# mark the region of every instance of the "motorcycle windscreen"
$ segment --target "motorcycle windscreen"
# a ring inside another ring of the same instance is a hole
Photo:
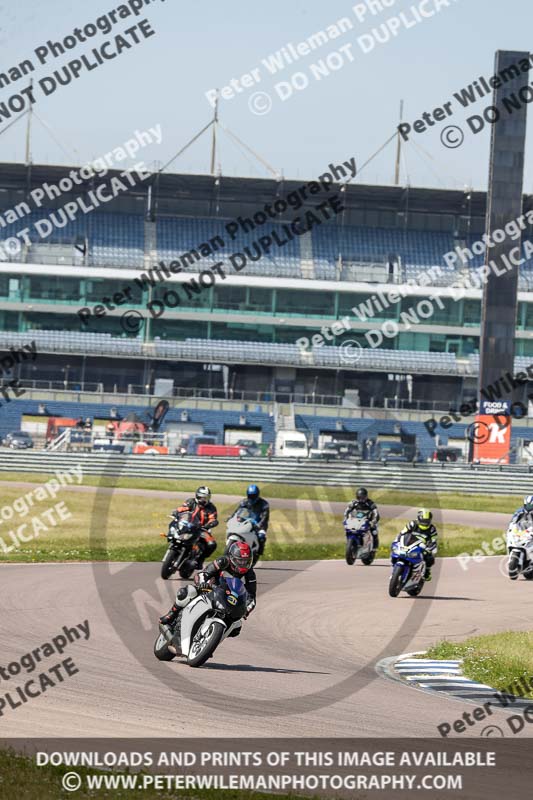
[[[345,529],[352,531],[362,531],[368,526],[368,522],[367,515],[361,511],[356,513],[351,513],[347,518],[345,522]]]
[[[237,533],[248,532],[250,531],[250,524],[255,524],[257,520],[254,514],[248,508],[239,508],[237,512],[228,520],[227,527],[227,532],[229,533],[233,532]]]

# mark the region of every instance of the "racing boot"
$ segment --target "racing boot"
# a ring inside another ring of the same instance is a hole
[[[177,593],[175,602],[169,611],[159,619],[160,629],[165,635],[170,632],[178,616],[184,607],[196,596],[197,592],[195,588],[191,586],[181,588]]]
[[[427,568],[425,574],[424,579],[427,583],[428,582],[432,580],[432,577],[431,568]]]
[[[372,531],[373,543],[373,547],[374,553],[376,553],[379,547],[379,536],[377,531],[373,532]]]
[[[174,603],[169,611],[164,615],[159,618],[159,626],[160,630],[167,638],[171,634],[173,625],[176,621],[177,617],[181,610],[178,606]]]

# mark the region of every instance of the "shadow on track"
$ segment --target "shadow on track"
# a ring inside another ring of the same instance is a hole
[[[420,595],[415,598],[404,597],[401,599],[412,599],[417,601],[426,600],[426,601],[431,600],[458,601],[482,602],[484,601],[478,598],[474,598],[458,596],[440,596]]]
[[[254,672],[256,671],[260,672],[284,674],[314,674],[329,675],[329,672],[324,672],[294,669],[276,668],[262,667],[245,664],[226,664],[213,663],[204,665],[203,669],[208,669],[246,672],[250,671]]]

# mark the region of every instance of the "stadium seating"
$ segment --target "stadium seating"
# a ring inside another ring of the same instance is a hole
[[[222,260],[234,253],[242,252],[245,247],[251,248],[254,242],[260,237],[268,234],[272,229],[278,230],[281,242],[286,239],[280,225],[274,223],[259,227],[249,233],[239,230],[233,239],[225,230],[225,221],[206,218],[173,218],[160,218],[157,223],[157,248],[159,260],[171,261],[192,250],[198,251],[199,246],[218,236],[224,241],[224,247],[220,246],[215,254],[186,266],[186,270],[196,272],[206,268],[215,261]],[[248,260],[245,268],[247,274],[271,277],[301,277],[299,241],[295,238],[282,247],[275,245],[257,261]],[[250,253],[255,256],[253,248]]]
[[[71,331],[52,331],[37,329],[30,329],[23,333],[0,332],[0,347],[19,346],[36,338],[41,352],[80,353],[91,353],[95,355],[120,355],[190,360],[211,360],[215,362],[277,364],[281,365],[349,368],[403,372],[407,370],[427,374],[465,374],[465,366],[458,363],[454,353],[432,353],[419,351],[374,349],[367,348],[357,351],[355,360],[351,358],[351,351],[335,346],[316,347],[304,353],[294,344],[273,343],[219,339],[188,338],[182,341],[155,340],[146,344],[139,338],[119,338],[106,333],[87,333]],[[470,356],[468,374],[475,374],[478,370],[479,356]],[[526,364],[526,359],[517,363]]]
[[[218,443],[224,443],[224,428],[241,426],[243,415],[247,426],[259,428],[262,432],[264,441],[269,443],[275,441],[274,419],[268,413],[253,411],[225,411],[195,409],[180,405],[178,408],[170,408],[161,429],[163,432],[167,423],[180,423],[182,411],[187,410],[188,422],[202,427],[205,434],[216,436]],[[46,401],[47,415],[76,419],[80,417],[107,419],[111,418],[111,408],[116,409],[119,419],[124,419],[130,414],[135,413],[143,422],[150,423],[150,408],[146,407],[99,403],[81,403]],[[0,418],[0,439],[10,432],[21,428],[21,418],[23,414],[35,416],[39,416],[39,402],[31,400],[14,400],[6,405]]]
[[[464,266],[459,260],[453,268],[446,266],[443,259],[444,254],[453,250],[457,243],[450,234],[437,231],[419,231],[396,228],[375,228],[328,223],[314,227],[303,254],[303,242],[297,237],[280,247],[275,245],[256,262],[249,259],[245,268],[246,274],[270,277],[306,278],[332,281],[357,280],[357,263],[365,264],[372,263],[385,265],[391,260],[398,265],[397,281],[416,281],[421,272],[437,264],[443,272],[434,285],[448,286],[463,275],[480,267],[484,263],[485,255],[477,254]],[[116,267],[144,267],[145,258],[153,257],[145,240],[145,220],[142,214],[120,214],[112,212],[95,211],[89,214],[82,214],[62,227],[56,227],[42,240],[52,246],[86,242],[88,246],[86,265]],[[270,221],[249,233],[239,230],[232,239],[224,228],[228,220],[204,217],[161,217],[156,221],[155,240],[157,259],[164,261],[174,260],[218,236],[223,239],[224,245],[211,255],[184,265],[187,271],[196,272],[207,268],[216,261],[225,259],[234,252],[241,252],[259,238],[277,229],[282,240],[286,238],[281,225]],[[519,285],[524,291],[533,289],[533,259],[529,259],[520,269]],[[55,213],[52,209],[42,208],[27,215],[25,221],[29,227]],[[21,223],[14,223],[0,229],[0,244],[17,233]],[[13,261],[32,260],[31,254],[18,253],[12,256]],[[480,236],[469,235],[460,245],[470,247]],[[303,269],[302,260],[312,263],[312,269]],[[349,264],[351,268],[341,269],[343,263]],[[61,263],[65,257],[61,250]]]
[[[469,375],[475,376],[479,371],[479,355],[471,354],[467,361],[458,361],[454,353],[442,353],[411,350],[395,350],[363,348],[354,352],[350,349],[334,346],[314,347],[302,352],[296,344],[275,343],[219,339],[188,338],[182,341],[156,340],[145,344],[140,338],[120,338],[107,333],[88,333],[72,331],[29,329],[23,333],[0,331],[0,347],[21,346],[35,339],[41,352],[76,353],[90,353],[94,355],[120,355],[198,361],[203,359],[221,363],[255,363],[300,366],[332,367],[342,369],[357,369],[390,372],[412,372],[426,374]],[[515,372],[526,370],[533,362],[533,357],[516,356],[514,367]]]
[[[97,266],[142,267],[144,262],[144,219],[142,215],[109,213],[94,211],[89,214],[81,214],[72,221],[67,218],[67,224],[62,227],[54,226],[49,234],[42,239],[49,245],[88,242],[87,264]],[[29,228],[41,220],[47,220],[52,214],[56,214],[59,224],[63,221],[57,210],[43,208],[39,211],[33,211],[23,219]],[[21,223],[13,223],[0,230],[0,243],[15,235],[21,228]],[[22,257],[20,253],[13,260],[20,261]]]

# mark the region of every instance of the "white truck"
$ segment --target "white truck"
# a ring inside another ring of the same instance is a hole
[[[282,430],[277,433],[275,445],[275,455],[279,457],[307,458],[309,454],[308,442],[304,433],[294,430]]]

